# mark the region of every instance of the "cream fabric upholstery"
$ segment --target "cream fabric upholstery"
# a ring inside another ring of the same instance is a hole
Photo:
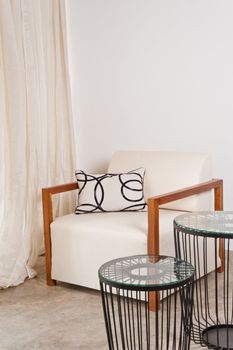
[[[211,165],[209,156],[207,154],[195,153],[160,152],[135,151],[119,151],[114,154],[109,165],[108,172],[122,172],[131,170],[140,167],[145,167],[145,178],[144,182],[145,198],[162,194],[210,180],[211,178]],[[198,210],[203,210],[214,209],[211,206],[211,197],[210,193],[193,196],[185,199],[170,203],[164,207],[174,209],[195,211]]]
[[[68,215],[57,218],[51,225],[52,251],[52,278],[62,281],[97,289],[99,288],[98,275],[98,268],[107,261],[116,258],[131,255],[147,253],[147,212],[140,212],[124,213],[117,212],[115,213],[101,213],[77,215],[73,214]],[[160,210],[161,254],[174,256],[173,231],[173,219],[182,213],[177,211],[165,210]]]

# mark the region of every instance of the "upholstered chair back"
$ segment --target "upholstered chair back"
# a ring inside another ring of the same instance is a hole
[[[162,194],[207,181],[211,180],[211,163],[210,158],[207,154],[197,153],[159,152],[139,151],[118,151],[113,156],[109,165],[108,172],[124,172],[141,167],[145,167],[145,175],[144,186],[145,198]],[[177,210],[188,210],[192,211],[212,209],[211,202],[212,194],[206,193],[184,199],[170,203],[164,207]]]

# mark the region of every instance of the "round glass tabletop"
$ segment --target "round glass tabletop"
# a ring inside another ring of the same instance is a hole
[[[194,233],[195,234],[200,234],[208,236],[224,238],[233,238],[233,211],[204,211],[202,212],[196,212],[184,214],[179,216],[174,219],[174,222],[178,228],[185,229]]]
[[[138,290],[147,290],[151,289],[158,290],[169,289],[183,285],[190,281],[193,277],[194,273],[194,267],[189,263],[173,257],[149,255],[136,255],[112,260],[101,266],[99,270],[99,277],[101,281],[118,288],[126,288]]]

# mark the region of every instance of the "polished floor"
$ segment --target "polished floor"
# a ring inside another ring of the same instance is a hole
[[[75,349],[82,350],[107,350],[106,336],[104,326],[101,301],[99,292],[75,286],[60,283],[54,287],[48,287],[45,282],[44,257],[39,257],[36,269],[38,273],[38,277],[27,281],[20,286],[0,291],[0,350],[48,350],[52,349],[63,350]],[[191,350],[202,349],[199,345],[191,344]]]

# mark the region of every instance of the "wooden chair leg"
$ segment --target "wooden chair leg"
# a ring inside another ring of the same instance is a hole
[[[49,286],[53,286],[57,285],[57,281],[52,279],[48,279],[47,277],[47,285]]]
[[[49,257],[45,256],[46,264],[46,281],[48,286],[55,286],[57,283],[57,281],[53,279],[52,280],[51,273],[51,268],[48,268],[48,258]]]
[[[215,204],[215,210],[218,211],[222,211],[223,209],[223,180],[219,186],[215,188],[214,196]],[[224,241],[223,239],[219,239],[219,257],[221,262],[221,266],[217,269],[217,272],[221,273],[224,272],[224,249],[225,249],[224,245]]]
[[[57,285],[57,281],[51,278],[52,277],[47,275],[47,285],[49,286],[53,286]]]
[[[219,257],[221,262],[221,266],[217,269],[217,272],[220,273],[224,272],[225,265],[224,256],[224,239],[219,239]]]
[[[149,292],[149,310],[153,312],[159,311],[160,309],[160,292]]]

